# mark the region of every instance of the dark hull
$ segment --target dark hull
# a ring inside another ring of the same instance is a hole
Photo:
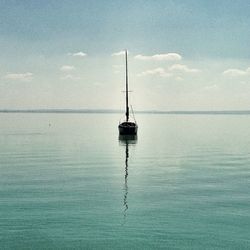
[[[137,133],[137,131],[138,127],[136,123],[130,122],[124,122],[120,124],[119,124],[118,128],[119,130],[119,134],[122,135],[136,135]]]

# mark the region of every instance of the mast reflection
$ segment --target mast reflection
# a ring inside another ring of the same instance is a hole
[[[129,149],[129,145],[135,145],[137,142],[137,135],[119,135],[119,141],[121,146],[125,146],[125,165],[124,190],[123,203],[124,211],[123,209],[124,224],[126,219],[128,207],[128,167]]]

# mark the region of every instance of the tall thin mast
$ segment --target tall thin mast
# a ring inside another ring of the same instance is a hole
[[[127,54],[127,50],[125,50],[125,54],[126,66],[126,121],[130,120],[129,119],[129,113],[128,98],[128,69]]]

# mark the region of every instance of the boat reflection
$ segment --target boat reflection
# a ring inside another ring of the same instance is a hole
[[[119,140],[120,144],[125,145],[136,144],[137,142],[137,135],[119,135]]]
[[[125,223],[127,214],[128,206],[128,167],[129,149],[129,145],[135,145],[137,142],[137,135],[119,135],[119,141],[121,146],[125,146],[125,168],[124,187],[123,206],[124,207],[123,214],[124,220],[123,224]]]

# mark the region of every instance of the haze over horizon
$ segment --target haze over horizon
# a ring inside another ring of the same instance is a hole
[[[131,92],[131,102],[135,110],[250,110],[250,52],[248,46],[250,39],[249,23],[250,2],[241,0],[203,1],[188,0],[158,1],[147,0],[121,1],[74,0],[70,2],[65,0],[41,1],[21,0],[0,1],[1,14],[0,39],[1,50],[0,65],[0,109],[110,109],[121,110],[124,106],[124,94],[120,91],[124,90],[124,58],[122,50],[129,49],[129,80]]]

